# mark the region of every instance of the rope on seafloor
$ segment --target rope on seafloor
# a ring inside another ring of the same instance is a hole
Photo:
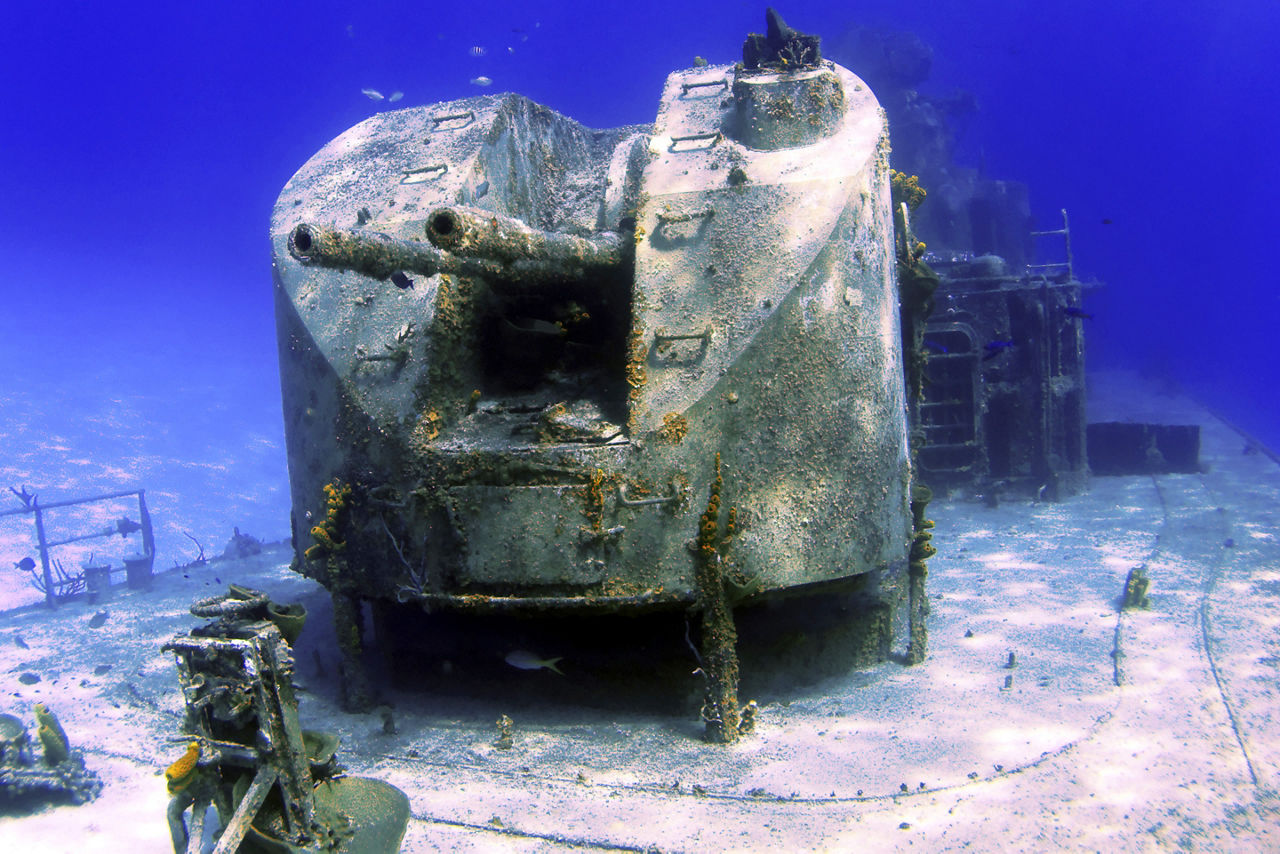
[[[414,813],[410,813],[413,819],[429,823],[499,834],[516,838],[544,840],[555,844],[595,850],[634,852],[645,852],[655,850],[650,846],[638,846],[580,837],[575,837],[554,833],[545,833],[521,830],[511,826],[488,823],[483,824]]]
[[[1216,587],[1222,566],[1222,554],[1220,550],[1214,564],[1204,566],[1204,578],[1197,613],[1200,629],[1200,639],[1218,695],[1225,709],[1231,729],[1249,774],[1250,780],[1256,788],[1259,784],[1259,780],[1247,746],[1237,710],[1227,693],[1214,651],[1211,635],[1210,599]],[[1158,477],[1152,477],[1164,508],[1165,501]],[[1201,475],[1199,481],[1203,490],[1211,490]],[[1269,450],[1261,449],[1269,455]]]

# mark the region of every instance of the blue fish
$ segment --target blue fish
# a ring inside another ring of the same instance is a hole
[[[518,649],[508,653],[503,660],[511,666],[523,670],[532,670],[547,669],[563,676],[562,672],[556,665],[563,657],[545,658],[526,650]]]
[[[986,344],[983,359],[985,361],[996,357],[1007,350],[1016,346],[1014,341],[1009,340],[994,340]]]

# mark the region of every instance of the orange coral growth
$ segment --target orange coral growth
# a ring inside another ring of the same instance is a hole
[[[687,434],[689,429],[687,419],[679,413],[672,411],[663,416],[663,425],[656,432],[658,440],[666,444],[679,444]]]
[[[919,184],[918,176],[911,176],[891,169],[891,180],[892,200],[895,207],[905,202],[912,213],[916,211],[926,198],[927,193]]]
[[[322,487],[326,498],[326,518],[322,523],[313,527],[310,532],[317,543],[306,550],[305,554],[308,559],[315,559],[327,552],[337,552],[344,549],[347,544],[340,539],[340,531],[345,521],[345,514],[352,487],[336,479]]]
[[[603,528],[603,520],[604,500],[602,486],[605,479],[605,474],[602,469],[597,468],[591,473],[587,497],[585,514],[589,520],[592,532],[600,532]]]
[[[201,752],[198,741],[191,741],[185,753],[167,768],[165,772],[169,794],[176,794],[188,786],[194,778],[198,760]]]
[[[439,436],[443,422],[442,416],[434,409],[423,414],[420,419],[419,426],[421,432],[427,441],[431,441],[435,439]],[[478,400],[479,395],[478,391],[472,395],[474,400]]]
[[[648,350],[643,332],[636,328],[628,337],[627,352],[627,360],[624,371],[626,380],[629,386],[629,397],[633,403],[639,398],[641,391],[647,380],[647,371],[645,365],[648,355]]]

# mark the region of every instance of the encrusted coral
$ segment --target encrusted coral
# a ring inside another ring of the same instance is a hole
[[[627,345],[627,359],[624,371],[629,388],[628,397],[633,403],[639,399],[642,390],[647,380],[647,371],[645,365],[648,355],[648,349],[643,332],[637,328],[628,336]]]
[[[602,486],[605,480],[605,472],[597,467],[591,474],[587,494],[585,514],[589,521],[591,531],[598,533],[603,529],[603,521],[604,499]]]
[[[709,501],[706,509],[700,519],[699,528],[698,547],[699,555],[705,562],[717,557],[719,553],[718,543],[720,504],[723,482],[721,467],[721,456],[718,451],[715,456],[715,477],[712,483]]]
[[[910,175],[890,169],[892,201],[895,209],[905,202],[911,212],[915,212],[925,200],[927,193],[919,184],[918,176]]]
[[[186,752],[166,769],[165,773],[168,791],[171,795],[179,793],[188,786],[195,778],[197,767],[197,762],[201,754],[199,742],[191,741],[188,745]]]
[[[493,745],[499,749],[506,750],[512,748],[513,742],[514,720],[503,713],[495,723],[498,732],[498,736]]]
[[[917,483],[911,489],[911,506],[914,533],[909,555],[908,583],[909,587],[909,644],[907,659],[909,664],[915,664],[924,660],[927,646],[927,630],[924,619],[928,609],[925,588],[928,573],[927,560],[936,553],[936,548],[931,545],[933,522],[925,517],[926,508],[932,497],[932,491],[926,485]]]
[[[43,746],[46,763],[51,766],[57,765],[67,760],[70,754],[70,750],[66,735],[56,716],[42,703],[35,703],[34,712],[38,725],[37,734]]]
[[[327,553],[341,552],[346,546],[345,541],[341,540],[341,531],[344,526],[347,508],[351,493],[351,487],[340,480],[336,479],[322,487],[326,497],[326,516],[323,522],[313,527],[310,532],[317,543],[306,550],[306,558],[315,559]]]
[[[732,743],[741,735],[738,696],[739,667],[736,651],[737,637],[728,587],[727,554],[737,529],[736,507],[729,509],[723,531],[720,522],[723,481],[720,456],[717,452],[715,459],[715,474],[707,507],[700,519],[696,550],[696,577],[702,614],[702,669],[707,678],[706,693],[702,712],[708,740],[717,743]]]
[[[1126,579],[1122,607],[1126,609],[1136,608],[1145,609],[1150,607],[1148,593],[1150,582],[1144,567],[1135,567],[1129,571]]]
[[[912,212],[925,200],[926,192],[919,185],[917,177],[890,170],[891,174],[897,273],[898,277],[906,385],[913,413],[923,398],[927,360],[923,347],[925,325],[934,308],[934,294],[940,283],[939,277],[923,260],[926,248],[924,243],[916,240],[911,231],[907,216],[901,210],[903,203]]]
[[[419,421],[419,430],[424,438],[428,441],[432,441],[439,436],[443,423],[443,418],[436,410],[430,410],[422,415]],[[478,399],[478,394],[476,394],[473,399]]]
[[[14,798],[32,797],[37,800],[69,797],[73,803],[79,804],[94,800],[102,790],[102,783],[96,773],[85,767],[82,753],[72,750],[65,733],[57,718],[44,703],[36,703],[33,708],[37,724],[37,735],[44,749],[43,768],[29,750],[25,729],[18,718],[0,714],[0,728],[9,747],[0,764],[0,796],[8,795]]]
[[[658,440],[666,444],[674,445],[680,443],[688,433],[688,421],[682,414],[673,411],[664,415],[662,425],[656,432]]]

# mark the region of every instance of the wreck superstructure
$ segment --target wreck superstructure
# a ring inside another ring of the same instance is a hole
[[[819,58],[815,39],[737,66],[699,66],[668,77],[654,126],[592,130],[516,94],[486,96],[375,115],[325,146],[287,183],[274,210],[272,233],[282,377],[298,565],[333,591],[340,626],[355,645],[361,600],[481,609],[610,611],[705,604],[707,556],[735,599],[906,567],[913,526],[885,118],[871,92],[848,70]]]
[[[992,503],[1001,493],[1024,494],[1055,500],[1087,490],[1089,467],[1086,445],[1086,400],[1084,324],[1088,316],[1080,307],[1084,285],[1074,277],[1069,263],[1017,266],[994,254],[953,260],[935,259],[931,262],[941,277],[936,309],[926,325],[923,343],[927,378],[917,426],[926,438],[916,458],[920,475],[933,486],[977,489]]]

